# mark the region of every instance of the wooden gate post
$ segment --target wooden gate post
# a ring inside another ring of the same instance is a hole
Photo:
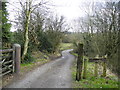
[[[83,79],[86,79],[86,75],[87,69],[87,59],[84,59],[84,68],[83,75]]]
[[[76,79],[78,82],[81,78],[82,71],[83,59],[83,44],[80,44],[79,42],[78,47],[78,55],[77,62],[77,66]]]
[[[14,67],[13,70],[16,74],[19,74],[20,70],[20,66],[21,56],[21,46],[18,44],[14,44],[13,47],[14,53],[13,51],[13,56],[14,64],[13,62]]]
[[[98,62],[96,61],[95,63],[94,74],[96,78],[98,75]]]
[[[101,76],[106,77],[106,70],[107,72],[106,67],[106,59],[104,59],[103,64],[103,75]]]

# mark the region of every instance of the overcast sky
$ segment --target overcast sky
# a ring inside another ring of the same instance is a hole
[[[83,13],[84,10],[82,10],[86,7],[85,3],[88,2],[86,3],[90,2],[94,2],[92,1],[97,2],[104,2],[104,0],[52,0],[48,0],[50,3],[54,5],[52,8],[51,8],[54,13],[55,14],[59,15],[63,15],[68,21],[69,22],[70,22],[74,19],[78,18],[79,17],[84,17],[85,15],[84,11]],[[13,9],[21,8],[20,7],[20,5],[15,2],[17,2],[20,0],[8,0],[11,4],[12,2],[12,5],[8,5],[9,17],[9,19],[14,20],[15,18],[14,19],[15,13]],[[41,0],[33,0],[36,2],[34,4],[40,1]],[[13,32],[15,30],[13,26],[12,29]],[[110,0],[105,0],[106,1],[112,1]]]

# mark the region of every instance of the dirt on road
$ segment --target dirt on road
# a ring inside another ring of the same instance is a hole
[[[45,64],[37,68],[31,72],[27,73],[26,75],[23,79],[19,80],[17,80],[9,85],[10,86],[3,87],[6,88],[71,88],[72,79],[71,70],[72,63],[75,59],[75,57],[68,52],[73,51],[71,50],[73,49],[69,50],[62,51],[62,57],[60,58]]]

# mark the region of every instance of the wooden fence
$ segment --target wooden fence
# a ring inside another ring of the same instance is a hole
[[[98,75],[98,65],[101,61],[103,69],[102,72],[103,73],[102,76],[105,77],[106,75],[106,64],[107,58],[99,57],[95,58],[97,57],[93,58],[89,58],[89,62],[94,62],[95,63],[94,72],[94,76],[97,77]]]
[[[103,68],[102,72],[102,76],[105,77],[106,75],[106,61],[107,59],[102,57],[88,58],[88,60],[84,58],[83,59],[84,53],[83,54],[84,50],[83,52],[84,48],[83,50],[83,44],[80,44],[79,42],[78,47],[78,53],[77,64],[76,77],[77,82],[78,81],[82,79],[82,78],[85,79],[86,78],[87,70],[87,62],[89,61],[90,62],[94,62],[95,65],[94,70],[94,76],[97,77],[98,75],[98,63],[101,62],[102,62]],[[83,76],[82,74],[83,71]]]
[[[14,44],[12,49],[10,49],[0,50],[0,68],[1,66],[0,73],[0,77],[10,73],[14,73],[19,74],[20,68],[20,62],[21,50],[21,46],[18,44]]]

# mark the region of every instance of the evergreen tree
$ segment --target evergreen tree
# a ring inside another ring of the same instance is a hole
[[[1,43],[2,41],[2,29],[1,31],[2,27],[2,2],[0,0],[0,50],[2,47]]]
[[[8,18],[7,18],[9,14],[8,13],[6,7],[7,7],[6,3],[8,2],[2,2],[2,42],[3,48],[11,47],[10,46],[11,38],[11,34],[10,29],[11,25],[12,24],[8,23]]]

